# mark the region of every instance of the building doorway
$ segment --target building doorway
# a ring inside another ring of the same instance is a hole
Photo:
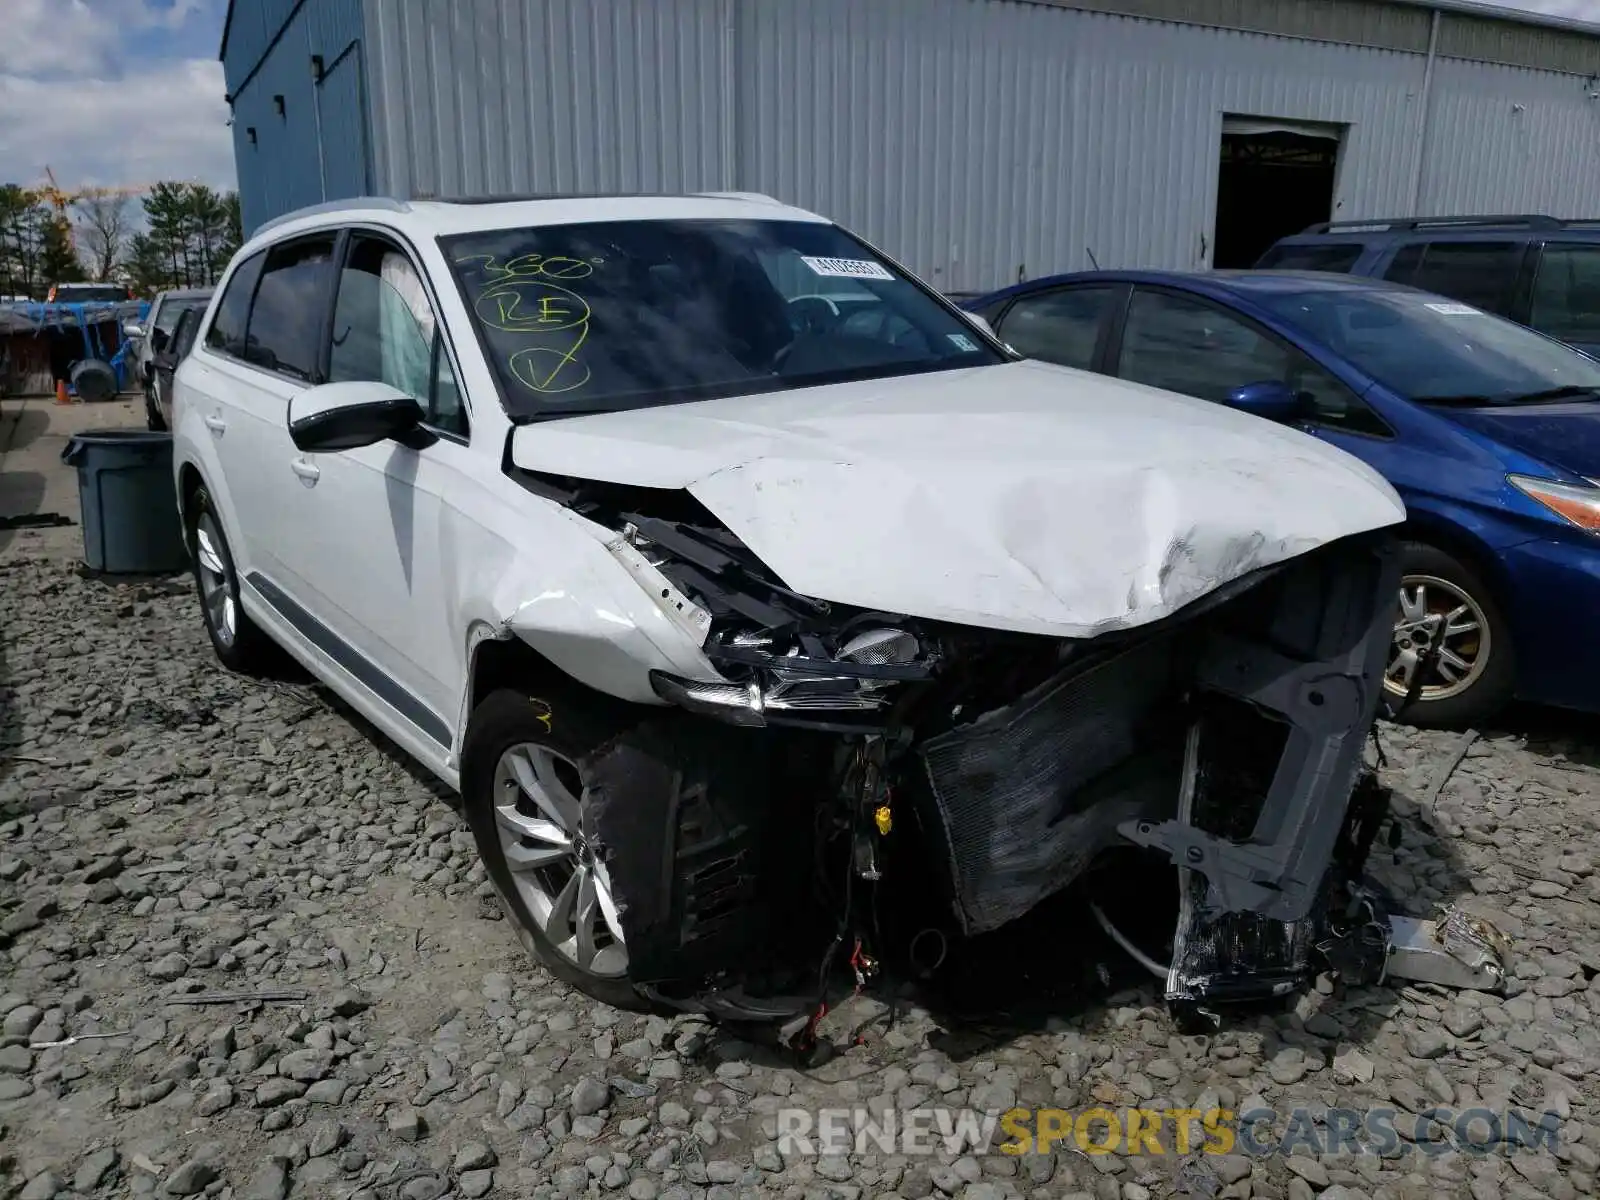
[[[1212,265],[1218,269],[1249,268],[1276,240],[1332,217],[1338,155],[1344,127],[1225,114],[1222,127]]]

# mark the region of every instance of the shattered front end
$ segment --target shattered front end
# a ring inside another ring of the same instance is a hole
[[[1380,973],[1395,935],[1359,879],[1388,810],[1388,795],[1362,761],[1379,702],[1399,575],[1391,538],[1383,531],[1352,534],[1238,575],[1161,620],[1076,639],[985,628],[829,602],[791,590],[717,518],[686,492],[520,474],[523,481],[611,531],[608,547],[675,625],[692,634],[711,669],[695,676],[654,669],[649,682],[664,707],[599,750],[590,765],[596,836],[608,859],[635,984],[657,1000],[740,1019],[781,1019],[819,1011],[834,969],[848,961],[860,986],[883,959],[918,970],[919,948],[990,935],[1066,889],[1080,889],[1095,920],[1128,947],[1093,895],[1091,866],[1115,851],[1142,861],[1174,916],[1170,946],[1135,955],[1162,978],[1174,1009],[1207,1014],[1213,1004],[1286,994],[1329,962],[1358,977]]]
[[[974,935],[995,929],[1081,877],[1092,859],[1125,839],[1177,865],[1177,923],[1166,981],[1169,1001],[1186,1005],[1278,994],[1299,986],[1330,933],[1329,919],[1343,883],[1357,878],[1387,808],[1387,796],[1363,767],[1362,755],[1379,699],[1398,572],[1385,538],[1369,535],[1335,543],[1232,586],[1155,628],[1117,639],[1088,643],[1055,674],[1012,703],[927,738],[918,746],[931,808],[947,855],[954,904],[963,932]]]

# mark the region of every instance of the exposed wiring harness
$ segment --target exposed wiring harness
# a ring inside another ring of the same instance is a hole
[[[1090,900],[1089,905],[1091,912],[1102,929],[1113,941],[1150,972],[1162,980],[1167,980],[1170,968],[1160,964],[1141,950],[1113,924],[1096,902]]]

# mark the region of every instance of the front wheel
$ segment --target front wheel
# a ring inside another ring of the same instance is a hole
[[[535,696],[512,690],[494,691],[474,709],[462,757],[462,797],[478,849],[507,916],[524,946],[556,977],[592,997],[618,1008],[640,1010],[649,1007],[630,982],[628,951],[608,864],[595,832],[584,761],[599,746],[622,731],[617,717],[576,689],[563,689],[561,695]]]
[[[1487,584],[1475,570],[1441,549],[1422,543],[1406,543],[1402,551],[1402,578],[1385,683],[1391,707],[1401,705],[1432,655],[1438,655],[1423,680],[1416,701],[1399,715],[1404,722],[1425,727],[1454,727],[1475,724],[1493,716],[1511,700],[1515,686],[1514,650],[1506,620]]]

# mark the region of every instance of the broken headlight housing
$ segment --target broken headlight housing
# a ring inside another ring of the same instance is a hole
[[[724,681],[687,680],[658,670],[651,673],[652,686],[659,697],[681,707],[742,725],[761,726],[774,722],[829,728],[873,726],[873,715],[890,707],[897,684],[929,678],[934,660],[914,633],[898,627],[872,625],[842,639],[836,652],[828,655],[822,637],[784,636],[765,631],[741,629],[712,634],[704,650],[730,680]]]
[[[774,722],[830,729],[876,727],[875,715],[889,708],[898,684],[931,678],[938,656],[900,617],[838,609],[828,604],[786,590],[727,532],[643,519],[626,525],[611,549],[675,623],[704,637],[702,649],[724,678],[716,680],[689,679],[656,669],[649,678],[658,697],[679,707],[740,725],[763,726]]]

